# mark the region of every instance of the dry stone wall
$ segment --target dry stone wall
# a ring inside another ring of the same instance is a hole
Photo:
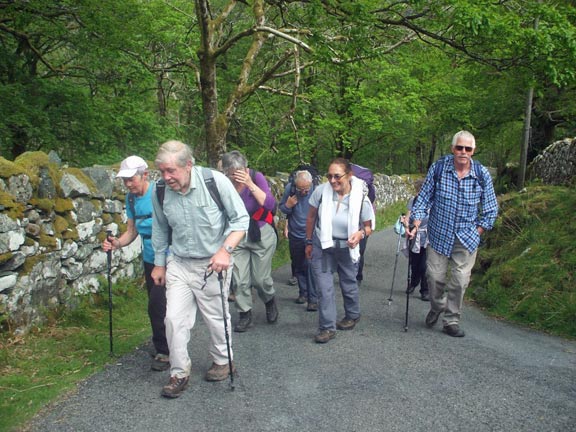
[[[531,179],[541,179],[545,184],[575,186],[576,170],[576,138],[566,138],[566,139],[555,142],[549,146],[531,162],[529,169]]]
[[[117,234],[125,229],[126,218],[124,203],[126,191],[121,181],[115,178],[116,170],[111,167],[95,166],[81,169],[64,166],[55,153],[32,152],[23,154],[13,162],[0,158],[0,324],[17,332],[24,332],[33,325],[43,321],[48,310],[59,307],[74,308],[81,296],[107,289],[107,257],[100,247],[108,229]],[[138,277],[142,271],[140,238],[130,245],[112,254],[112,280]],[[412,193],[411,179],[407,177],[376,175],[375,180],[379,207],[384,207],[401,199],[407,199]],[[268,179],[276,196],[280,199],[289,174],[279,174]],[[157,173],[152,172],[152,179],[157,178]]]

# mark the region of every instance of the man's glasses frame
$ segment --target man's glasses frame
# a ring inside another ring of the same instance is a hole
[[[455,145],[454,147],[457,151],[461,151],[465,150],[467,153],[471,153],[474,149],[474,147],[465,146],[459,145]]]

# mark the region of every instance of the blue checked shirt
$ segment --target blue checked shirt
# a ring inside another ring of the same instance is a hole
[[[436,161],[430,168],[411,215],[414,220],[420,220],[425,217],[428,209],[430,210],[428,225],[429,242],[433,249],[440,254],[450,257],[456,237],[470,253],[476,250],[480,242],[480,236],[476,227],[481,227],[486,231],[492,229],[498,212],[498,206],[490,174],[484,166],[479,166],[483,174],[482,178],[478,178],[473,167],[465,178],[459,180],[453,164],[454,157],[450,155],[445,158],[443,167],[436,183],[434,177]]]

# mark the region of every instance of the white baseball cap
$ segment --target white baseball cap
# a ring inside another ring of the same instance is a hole
[[[124,159],[121,163],[120,169],[116,177],[128,178],[132,177],[140,170],[147,169],[148,166],[145,160],[138,156],[129,156],[128,158]]]

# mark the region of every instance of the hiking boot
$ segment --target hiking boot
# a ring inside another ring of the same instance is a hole
[[[222,381],[229,377],[229,373],[230,367],[228,363],[224,365],[218,365],[214,362],[207,372],[205,376],[205,380],[212,382],[218,381]],[[232,361],[232,373],[236,375],[236,369]]]
[[[427,293],[422,293],[421,296],[421,300],[426,302],[430,301],[429,296],[429,294]]]
[[[170,378],[169,384],[163,387],[161,393],[162,396],[168,398],[178,398],[187,387],[188,385],[189,377],[178,378],[172,375]]]
[[[326,343],[330,340],[335,338],[336,334],[336,331],[332,330],[320,330],[320,332],[316,335],[314,339],[316,343]]]
[[[288,285],[293,286],[297,285],[298,282],[296,277],[293,277],[289,279],[288,284]]]
[[[316,303],[308,303],[306,311],[314,312],[318,311],[318,304]]]
[[[245,332],[251,325],[252,321],[252,317],[251,310],[250,310],[246,312],[240,312],[239,315],[239,320],[234,329],[235,332]]]
[[[151,365],[151,370],[156,371],[164,371],[170,369],[169,356],[165,354],[158,353],[153,359]]]
[[[274,296],[272,299],[265,303],[266,309],[266,316],[268,323],[272,324],[276,322],[278,318],[278,310],[276,304]]]
[[[337,322],[336,326],[338,330],[352,330],[360,319],[360,317],[357,317],[359,318],[353,319],[345,318],[338,322]]]
[[[460,329],[458,324],[450,324],[452,325],[448,325],[444,326],[443,331],[447,334],[452,337],[464,337],[465,335],[464,331]]]
[[[438,320],[441,313],[442,312],[438,312],[431,310],[430,310],[427,315],[425,321],[426,326],[427,328],[431,328],[435,325]]]
[[[303,296],[299,296],[294,302],[297,304],[305,304],[306,302],[306,298]]]

